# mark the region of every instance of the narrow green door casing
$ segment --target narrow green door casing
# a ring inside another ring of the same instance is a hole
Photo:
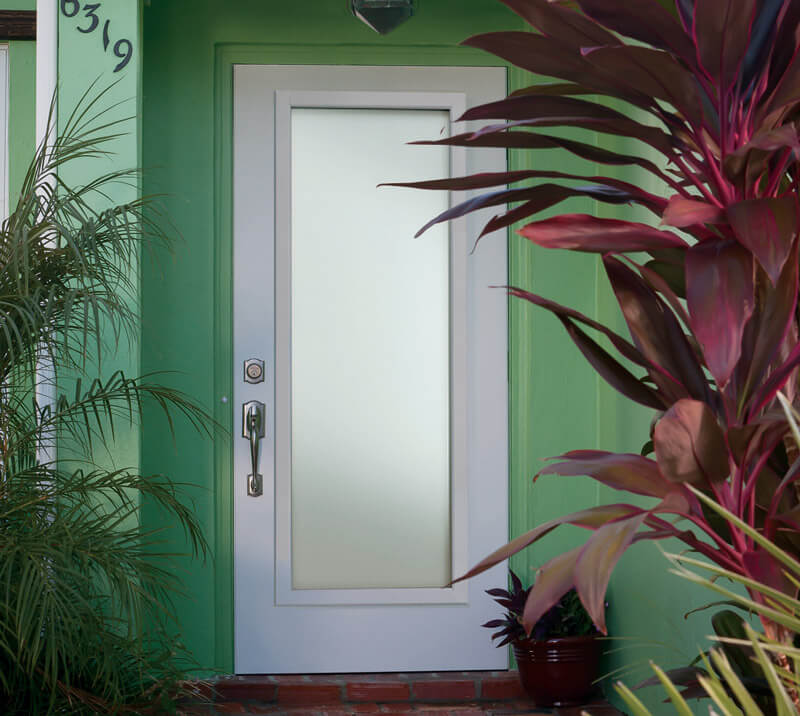
[[[346,1],[310,0],[281,3],[258,0],[155,0],[144,8],[142,136],[145,194],[164,194],[163,202],[182,237],[174,253],[143,262],[141,371],[174,370],[165,380],[203,402],[229,433],[212,442],[180,425],[173,440],[160,417],[148,414],[141,428],[141,459],[144,472],[163,472],[191,485],[190,496],[212,546],[212,557],[204,564],[183,562],[187,595],[178,608],[185,639],[199,667],[233,671],[230,456],[234,406],[228,401],[232,371],[230,345],[231,63],[324,64],[473,65],[498,64],[493,57],[457,46],[462,39],[479,32],[523,28],[519,19],[494,0],[420,0],[418,15],[387,37],[379,37],[349,14]],[[554,318],[522,302],[509,302],[510,530],[512,537],[548,518],[597,503],[601,495],[595,484],[584,478],[532,480],[544,457],[574,448],[637,449],[646,437],[650,417],[630,408],[594,375]],[[666,563],[650,550],[623,566],[612,587],[611,630],[644,642],[656,639],[693,648],[699,637],[684,628],[662,636],[667,619],[680,619],[672,607],[675,597],[688,593],[684,585],[666,577]],[[604,320],[616,315],[594,258],[541,250],[513,235],[509,240],[509,283],[530,289]],[[578,530],[563,530],[514,559],[514,569],[530,579],[532,567],[584,539]],[[514,154],[508,158],[512,168],[525,168],[551,161],[567,172],[573,160],[559,153]],[[508,84],[512,90],[541,80],[510,67]],[[595,203],[583,200],[562,205],[559,210],[595,212]],[[163,527],[160,515],[145,505],[144,527]],[[639,597],[645,587],[631,586],[635,583],[657,585],[647,604]],[[631,662],[625,653],[610,660],[609,669]],[[178,550],[185,549],[181,534],[168,534]],[[665,615],[661,625],[652,615]]]

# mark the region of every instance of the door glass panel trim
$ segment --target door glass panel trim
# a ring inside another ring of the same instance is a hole
[[[275,164],[276,168],[275,201],[276,322],[275,327],[275,396],[276,426],[291,426],[291,278],[291,108],[424,109],[447,110],[452,122],[465,111],[466,98],[463,93],[357,91],[277,91],[275,95]],[[465,352],[467,325],[467,245],[464,226],[450,224],[449,229],[450,254],[450,425],[452,575],[461,575],[468,569],[467,534],[467,369]],[[293,589],[291,570],[292,542],[291,509],[291,434],[287,427],[275,436],[275,592],[276,605],[412,604],[464,604],[468,602],[468,584],[462,583],[446,588],[338,589]],[[460,176],[466,172],[465,150],[460,147],[450,147],[450,176]],[[451,205],[461,200],[460,193],[451,193]]]

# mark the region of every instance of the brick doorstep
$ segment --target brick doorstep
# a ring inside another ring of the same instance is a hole
[[[524,694],[516,671],[494,671],[490,672],[450,672],[383,674],[283,675],[254,675],[226,677],[213,682],[214,696],[208,702],[188,704],[178,712],[184,716],[223,716],[229,714],[245,714],[269,716],[369,716],[375,715],[402,716],[519,716],[524,714],[562,716],[579,716],[582,708],[550,709],[535,706]],[[604,702],[598,701],[584,708],[596,716],[620,716],[617,711]]]
[[[448,702],[499,701],[525,698],[516,671],[450,672],[379,674],[298,675],[252,675],[223,678],[213,684],[217,701],[251,701],[300,704],[379,702]]]
[[[536,707],[528,701],[453,703],[449,704],[417,702],[413,703],[371,704],[373,710],[369,712],[381,716],[579,716],[584,709],[594,716],[620,716],[618,712],[605,703],[591,704],[581,708],[559,709],[551,709]],[[363,716],[365,712],[364,704],[324,704],[299,706],[256,704],[249,702],[226,702],[209,705],[193,707],[178,713],[182,716],[226,716],[230,714],[248,714],[253,716]]]

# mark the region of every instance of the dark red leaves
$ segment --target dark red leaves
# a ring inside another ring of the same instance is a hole
[[[773,291],[763,286],[761,299],[756,302],[756,307],[744,333],[742,358],[739,363],[746,379],[740,389],[741,396],[740,402],[745,403],[757,386],[761,384],[770,368],[779,356],[779,352],[793,323],[798,296],[798,271],[797,242]]]
[[[661,410],[668,401],[660,398],[659,394],[644,382],[638,379],[579,328],[567,320],[562,320],[566,330],[581,352],[600,376],[606,380],[611,386],[633,401],[650,408]]]
[[[720,92],[726,92],[737,80],[749,42],[751,29],[755,16],[756,0],[695,0],[694,16],[692,29],[702,66],[716,84],[721,85]]]
[[[656,462],[637,454],[621,454],[595,450],[575,450],[553,458],[561,461],[549,465],[541,470],[539,475],[554,474],[565,476],[575,476],[586,475],[612,488],[646,496],[662,498],[674,489],[673,485],[662,475]]]
[[[723,433],[714,414],[706,404],[700,401],[683,399],[675,403],[655,425],[653,440],[659,469],[667,480],[678,483],[687,483],[703,488],[724,480],[729,474],[726,443]]]
[[[603,219],[583,214],[567,214],[526,225],[518,233],[538,245],[548,248],[568,249],[596,253],[643,251],[673,248],[686,249],[688,244],[674,234],[655,229],[647,225],[612,219]]]
[[[718,223],[724,219],[725,215],[723,210],[715,205],[694,199],[686,198],[678,195],[671,198],[663,214],[662,222],[667,225],[682,228],[697,224]]]
[[[666,52],[645,47],[618,45],[608,47],[588,48],[583,51],[583,55],[592,63],[595,68],[615,77],[620,86],[630,91],[662,100],[681,111],[683,115],[698,124],[703,121],[703,105],[700,99],[701,93],[696,80],[682,65]]]
[[[731,205],[727,208],[727,215],[736,237],[741,244],[753,254],[764,269],[774,286],[778,278],[791,249],[797,230],[797,207],[792,196],[782,198],[763,198],[744,201]]]
[[[635,344],[653,367],[649,372],[652,380],[660,388],[662,395],[673,401],[688,397],[710,402],[712,398],[698,357],[687,339],[679,322],[665,303],[646,282],[616,258],[606,255],[603,260],[607,274]]]
[[[546,36],[557,37],[559,41],[577,49],[587,46],[597,46],[618,43],[616,36],[606,31],[600,26],[577,13],[561,7],[547,0],[500,0],[507,6]]]
[[[741,354],[741,343],[745,325],[753,312],[754,304],[753,262],[751,254],[734,241],[719,240],[700,243],[690,248],[686,257],[687,300],[692,330],[702,348],[707,365],[719,386],[725,387]]]
[[[574,571],[574,584],[582,602],[595,625],[602,633],[607,634],[605,619],[605,600],[610,577],[618,561],[632,542],[634,537],[646,518],[646,512],[627,519],[609,523],[596,530],[580,552]]]
[[[560,525],[565,524],[570,524],[590,529],[596,529],[610,521],[625,518],[642,512],[641,508],[626,504],[614,504],[594,507],[579,511],[544,523],[516,538],[482,560],[465,574],[456,579],[453,583],[462,581],[483,572],[537,541]]]
[[[532,95],[525,95],[480,105],[466,111],[457,121],[465,121],[491,119],[516,120],[524,120],[536,118],[579,117],[606,120],[626,120],[625,116],[615,110],[584,100],[571,97]]]
[[[587,15],[609,29],[657,48],[666,50],[682,60],[692,69],[696,63],[695,48],[674,15],[669,12],[656,0],[577,0],[580,6]]]

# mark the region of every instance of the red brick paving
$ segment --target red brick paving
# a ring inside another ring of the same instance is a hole
[[[476,683],[472,680],[441,680],[414,681],[412,685],[414,695],[418,701],[446,701],[450,702],[469,701],[476,698]]]
[[[345,700],[349,702],[380,702],[403,701],[408,702],[410,698],[410,685],[406,683],[394,683],[382,681],[383,682],[347,682]]]

